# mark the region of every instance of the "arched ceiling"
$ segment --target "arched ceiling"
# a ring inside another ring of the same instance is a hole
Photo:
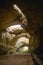
[[[13,4],[16,4],[22,11],[26,16],[28,18],[28,22],[29,22],[28,26],[30,26],[31,28],[34,27],[34,28],[42,27],[43,26],[43,4],[41,0],[39,1],[36,0],[36,1],[31,1],[31,0],[0,0],[0,28],[6,28],[8,25],[13,24],[10,22],[10,23],[7,22],[11,21],[12,19],[15,18],[19,16],[19,14],[16,14],[16,11],[13,10],[12,6]],[[30,25],[29,25],[30,24]]]

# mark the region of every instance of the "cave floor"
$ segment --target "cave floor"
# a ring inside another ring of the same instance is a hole
[[[6,55],[2,56],[4,55],[0,56],[0,65],[35,65],[33,61],[32,56],[29,54],[16,54],[18,55],[14,54],[9,54],[7,55]]]

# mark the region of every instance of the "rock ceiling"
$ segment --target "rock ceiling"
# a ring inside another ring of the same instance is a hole
[[[8,25],[9,25],[13,23],[9,22],[12,21],[12,19],[14,19],[20,15],[18,13],[16,13],[17,11],[15,11],[12,7],[13,4],[16,4],[22,11],[26,16],[30,25],[27,25],[30,26],[32,28],[32,27],[36,27],[37,28],[37,27],[42,27],[43,26],[43,5],[42,3],[41,0],[39,2],[36,0],[36,1],[31,1],[31,0],[28,1],[28,0],[12,0],[10,1],[10,0],[7,0],[5,1],[5,0],[4,1],[3,0],[0,1],[0,28],[5,28],[8,27]],[[14,24],[14,23],[13,24]]]

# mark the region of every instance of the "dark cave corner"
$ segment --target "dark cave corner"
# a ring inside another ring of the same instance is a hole
[[[38,32],[39,32],[40,41],[39,44],[38,48],[33,52],[38,55],[38,56],[43,62],[43,27],[40,27]]]

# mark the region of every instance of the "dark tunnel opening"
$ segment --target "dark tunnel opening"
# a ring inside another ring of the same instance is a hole
[[[37,52],[39,56],[40,59],[43,60],[43,27],[39,28],[39,29],[40,41],[39,46],[37,50]]]
[[[43,62],[43,27],[41,27],[38,29],[39,39],[40,40],[38,48],[33,52],[38,55],[38,56]]]
[[[39,31],[40,35],[40,42],[39,49],[40,53],[43,53],[43,27],[41,27]]]

